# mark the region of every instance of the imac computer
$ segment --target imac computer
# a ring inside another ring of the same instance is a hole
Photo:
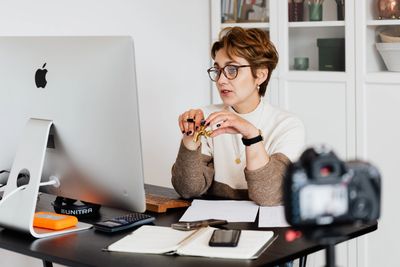
[[[138,95],[136,83],[133,41],[131,37],[119,36],[107,37],[0,37],[0,170],[10,171],[9,177],[0,173],[0,184],[2,184],[3,198],[0,202],[0,226],[9,227],[31,232],[35,236],[40,237],[33,232],[31,224],[38,190],[55,195],[138,212],[144,212],[145,208],[144,182],[139,118]],[[23,189],[19,188],[18,181],[22,174],[29,179]],[[52,179],[57,181],[56,186],[44,184]]]

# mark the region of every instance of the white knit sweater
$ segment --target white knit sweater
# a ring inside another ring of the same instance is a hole
[[[281,153],[287,156],[292,162],[296,160],[304,148],[305,142],[305,130],[302,121],[294,115],[288,112],[282,110],[268,103],[265,99],[262,100],[255,110],[246,114],[241,114],[237,113],[231,108],[222,104],[208,106],[202,109],[206,118],[212,112],[220,111],[226,109],[238,115],[252,123],[255,127],[261,129],[266,150],[269,155],[276,153]],[[244,170],[246,162],[245,155],[245,147],[242,143],[240,134],[230,135],[232,134],[223,134],[213,138],[201,138],[202,142],[201,153],[213,157],[215,173],[214,180],[218,182],[226,184],[235,189],[247,189],[247,184],[244,174]],[[240,157],[241,163],[237,164],[235,160]]]

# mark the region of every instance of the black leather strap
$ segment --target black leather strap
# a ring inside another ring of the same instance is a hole
[[[263,139],[262,134],[260,129],[259,131],[259,135],[253,138],[248,139],[242,138],[242,141],[245,146],[249,146],[256,143],[263,141]]]

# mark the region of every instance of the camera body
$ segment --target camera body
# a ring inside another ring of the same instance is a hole
[[[285,215],[288,222],[295,228],[303,228],[321,225],[328,225],[358,222],[369,222],[378,219],[380,215],[381,180],[379,172],[375,167],[368,163],[360,161],[353,161],[343,162],[329,149],[324,146],[305,150],[298,161],[289,165],[285,177],[284,188]]]

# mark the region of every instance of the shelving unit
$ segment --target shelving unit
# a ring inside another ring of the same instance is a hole
[[[309,71],[318,71],[318,55],[317,38],[344,38],[345,32],[345,28],[342,26],[331,26],[333,25],[330,21],[328,27],[322,23],[319,24],[315,23],[309,23],[312,25],[316,24],[318,26],[291,27],[289,26],[288,32],[289,38],[289,70],[295,70],[293,65],[295,57],[308,57],[310,62],[309,65]]]
[[[397,189],[400,185],[394,178],[397,174],[397,167],[393,159],[397,156],[398,146],[397,136],[400,132],[395,120],[395,114],[400,114],[400,108],[398,104],[400,100],[400,73],[388,71],[374,43],[381,42],[379,33],[383,28],[400,27],[400,19],[390,19],[378,20],[377,0],[366,0],[357,2],[358,7],[354,16],[358,18],[355,23],[355,47],[357,47],[355,56],[356,74],[356,108],[357,134],[356,153],[359,158],[368,160],[376,164],[380,169],[383,181],[382,190],[381,208],[383,212],[379,221],[379,233],[358,239],[357,247],[358,261],[359,266],[392,266],[398,261],[397,257],[396,242],[392,241],[391,236],[393,232],[397,231],[398,213],[398,206],[393,202],[398,196]]]
[[[395,27],[400,28],[400,19],[378,19],[379,15],[376,0],[367,0],[359,3],[359,13],[358,15],[360,19],[357,22],[358,35],[357,40],[363,40],[366,45],[360,43],[360,48],[362,49],[362,53],[365,55],[366,61],[362,63],[356,63],[359,64],[363,64],[367,67],[363,71],[364,79],[369,81],[369,82],[390,83],[397,79],[398,73],[393,73],[388,71],[380,55],[375,46],[375,43],[380,42],[379,32]],[[363,58],[361,54],[359,58]]]
[[[400,20],[370,20],[366,25],[365,31],[365,35],[364,39],[366,43],[366,57],[369,63],[366,70],[368,73],[381,72],[386,73],[388,71],[380,55],[375,46],[375,43],[380,42],[379,32],[395,27],[400,27]]]
[[[340,156],[347,158],[355,154],[355,117],[352,106],[355,100],[354,58],[354,21],[345,18],[354,18],[354,2],[346,1],[344,20],[337,20],[337,13],[336,0],[324,0],[322,21],[309,21],[308,7],[305,1],[303,8],[303,21],[289,22],[288,1],[276,0],[267,0],[268,10],[268,22],[250,23],[221,23],[221,0],[211,0],[212,19],[211,24],[213,42],[217,39],[219,31],[225,27],[238,26],[247,28],[254,27],[268,31],[271,39],[277,48],[280,57],[278,65],[272,76],[268,90],[270,101],[274,104],[290,110],[300,115],[310,129],[315,129],[307,141],[311,144],[325,142],[329,143],[336,147]],[[316,41],[320,38],[345,38],[345,71],[319,71],[319,52]],[[320,107],[325,115],[325,120],[333,122],[334,127],[320,127],[316,121],[314,115],[309,113],[308,106]],[[309,70],[294,70],[294,57],[309,57]],[[219,97],[217,91],[213,89],[213,103],[219,102]],[[314,99],[303,96],[310,95],[321,96]],[[324,99],[324,95],[331,95],[330,100]],[[321,90],[326,92],[320,94]]]
[[[303,120],[307,130],[307,145],[326,143],[333,147],[338,156],[344,159],[350,159],[356,156],[356,91],[355,73],[356,73],[355,47],[356,30],[355,1],[346,0],[344,20],[337,20],[336,0],[325,0],[323,4],[323,21],[308,21],[309,15],[305,0],[303,14],[303,21],[289,22],[288,9],[288,1],[278,0],[269,0],[269,23],[237,23],[221,24],[220,0],[211,0],[212,16],[211,26],[212,32],[212,42],[216,39],[220,30],[226,26],[256,27],[269,31],[271,40],[276,46],[280,56],[279,63],[273,74],[268,90],[270,94],[270,102],[296,114]],[[319,52],[316,41],[320,38],[345,38],[345,71],[319,71]],[[358,258],[349,252],[357,250],[357,244],[355,240],[337,246],[338,265],[346,267],[355,266]],[[294,70],[293,66],[295,57],[309,57],[309,70]],[[324,262],[324,254],[319,254],[310,258],[310,263],[315,262],[314,266],[321,266]],[[213,100],[218,99],[217,91],[214,90]]]
[[[400,112],[400,72],[389,72],[375,46],[375,42],[380,42],[379,31],[386,27],[400,27],[400,19],[378,19],[377,0],[345,1],[345,21],[336,20],[335,0],[325,0],[323,6],[323,21],[308,21],[308,9],[304,8],[304,21],[289,22],[288,9],[288,1],[278,0],[269,0],[269,23],[253,23],[221,24],[220,0],[211,0],[212,16],[211,21],[212,41],[216,40],[219,30],[226,26],[256,27],[267,30],[280,55],[280,60],[269,85],[270,101],[297,114],[304,121],[307,131],[307,144],[324,143],[331,145],[342,159],[365,159],[378,164],[384,177],[382,201],[384,213],[380,221],[379,233],[337,246],[338,250],[337,257],[339,266],[352,267],[392,266],[397,260],[397,241],[392,242],[387,238],[397,231],[397,223],[400,219],[396,200],[399,196],[395,189],[400,187],[398,180],[392,178],[398,176],[398,167],[390,164],[398,158],[399,147],[394,147],[400,134],[400,126],[396,126],[397,116]],[[345,71],[318,71],[318,49],[316,45],[316,38],[345,38]],[[307,71],[293,70],[294,57],[309,57],[310,67]],[[320,255],[307,262],[318,266],[324,265],[324,257]]]
[[[294,57],[309,57],[309,71],[318,71],[319,69],[318,65],[319,59],[317,43],[317,39],[322,38],[345,38],[346,26],[346,21],[341,20],[337,20],[337,12],[336,2],[326,0],[323,4],[323,12],[322,21],[309,21],[308,5],[304,1],[303,16],[304,21],[294,22],[287,22],[289,19],[285,19],[282,31],[287,31],[288,49],[288,61],[285,69],[298,72],[299,71],[294,69]],[[344,76],[335,76],[339,79]],[[292,75],[288,74],[290,78]]]
[[[257,22],[221,23],[221,0],[211,0],[212,24],[212,42],[216,40],[221,29],[228,27],[237,26],[247,28],[253,27],[263,29],[269,32],[270,37],[279,51],[280,57],[280,61],[277,68],[274,72],[271,81],[270,99],[276,104],[283,105],[282,94],[279,94],[280,80],[284,79],[304,81],[315,81],[322,80],[312,72],[318,72],[318,55],[317,38],[345,38],[346,21],[337,21],[336,14],[336,5],[335,1],[325,1],[323,7],[323,21],[317,21],[288,22],[288,3],[284,1],[272,0],[265,1],[269,11],[267,22]],[[309,69],[306,71],[293,70],[294,58],[298,56],[309,57]],[[322,74],[321,77],[328,76],[329,80],[338,81],[346,81],[346,76],[336,72],[330,72],[330,75]],[[308,7],[304,3],[304,20],[308,20]],[[219,97],[213,89],[213,101],[218,102]]]

